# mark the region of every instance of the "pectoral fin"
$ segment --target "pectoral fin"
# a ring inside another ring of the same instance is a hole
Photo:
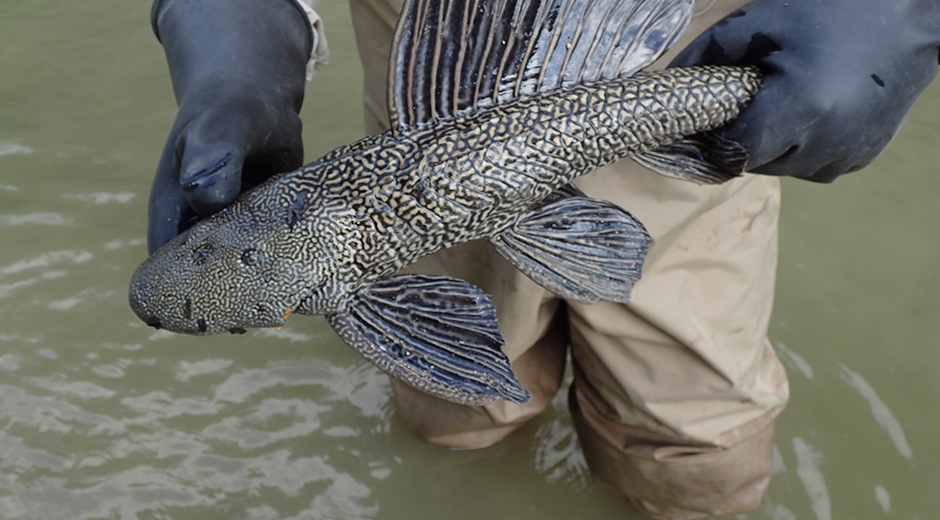
[[[328,316],[327,320],[340,337],[383,371],[426,393],[461,404],[476,405],[491,403],[499,398],[518,403],[527,403],[530,397],[513,375],[508,358],[501,350],[504,342],[497,325],[494,308],[485,293],[466,282],[452,278],[415,275],[400,275],[384,279],[361,291],[346,311]]]
[[[522,216],[510,229],[491,240],[501,254],[532,279],[549,290],[565,298],[588,303],[603,301],[627,302],[633,286],[639,278],[650,239],[641,223],[628,213],[610,202],[579,196],[558,198],[551,196],[550,202]]]
[[[747,166],[748,154],[745,148],[737,142],[722,137],[712,132],[705,132],[683,138],[679,140],[634,157],[638,163],[656,172],[667,176],[704,184],[719,184],[741,175]]]

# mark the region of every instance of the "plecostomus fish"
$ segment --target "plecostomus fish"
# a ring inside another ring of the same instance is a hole
[[[627,301],[650,240],[640,223],[615,204],[587,197],[569,184],[577,176],[629,156],[668,174],[714,183],[740,173],[747,158],[743,148],[706,133],[734,119],[760,85],[759,73],[748,68],[712,67],[640,72],[675,40],[690,16],[693,0],[410,0],[401,14],[393,43],[388,97],[392,130],[337,149],[301,169],[276,176],[164,245],[136,270],[129,290],[130,304],[138,316],[151,326],[196,335],[280,326],[291,313],[324,315],[339,336],[379,368],[423,391],[462,404],[483,404],[499,398],[524,403],[530,397],[513,376],[489,298],[479,288],[449,277],[394,274],[418,258],[467,240],[486,239],[529,277],[565,298],[581,301]]]

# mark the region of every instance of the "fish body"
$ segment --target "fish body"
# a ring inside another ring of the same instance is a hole
[[[736,116],[759,85],[759,76],[752,69],[703,67],[669,70],[577,87],[486,110],[471,116],[399,133],[388,132],[333,151],[321,160],[273,182],[286,186],[288,193],[304,193],[304,219],[309,223],[330,214],[324,207],[346,206],[362,236],[351,277],[364,284],[398,271],[401,267],[436,251],[469,240],[495,238],[534,205],[574,179],[609,163],[647,151],[685,136],[717,128]],[[284,231],[284,240],[288,242],[290,231]],[[266,197],[262,190],[252,196]]]
[[[570,181],[599,167],[626,157],[679,167],[702,158],[702,147],[684,139],[719,127],[736,117],[761,83],[756,70],[728,67],[706,67],[602,77],[567,84],[563,77],[548,85],[524,87],[522,69],[544,80],[548,58],[534,54],[533,65],[512,61],[520,70],[488,95],[477,83],[477,99],[438,98],[439,86],[396,88],[410,80],[402,72],[391,90],[393,130],[339,148],[301,169],[277,176],[247,193],[229,207],[191,228],[158,250],[137,269],[130,287],[131,308],[148,324],[187,334],[243,332],[245,328],[280,326],[290,313],[325,315],[340,336],[380,368],[429,393],[464,404],[480,404],[500,398],[523,403],[529,396],[512,375],[489,299],[479,289],[457,279],[394,274],[417,259],[467,240],[490,239],[501,253],[536,281],[563,296],[581,301],[626,301],[639,272],[649,239],[639,222],[620,208],[577,192]],[[404,69],[409,55],[414,62],[429,45],[414,29],[434,18],[434,1],[413,0],[400,21],[392,65]],[[564,2],[531,2],[521,2],[552,27],[565,27]],[[610,1],[606,13],[628,4],[673,14],[689,2],[653,0]],[[447,15],[465,2],[445,2],[440,14]],[[480,2],[493,10],[501,2]]]

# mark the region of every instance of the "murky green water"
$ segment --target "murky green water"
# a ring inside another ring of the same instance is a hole
[[[150,179],[175,110],[162,53],[148,26],[149,3],[112,0],[0,0],[0,519],[432,518],[565,519],[633,518],[619,498],[598,491],[589,480],[562,398],[549,413],[500,445],[485,450],[452,452],[416,441],[396,416],[386,379],[335,338],[320,319],[298,317],[282,330],[200,339],[155,332],[139,323],[126,304],[126,281],[144,254],[145,203]],[[790,372],[793,399],[778,423],[776,474],[762,511],[747,519],[930,519],[940,510],[937,406],[940,400],[940,238],[935,224],[940,220],[940,87],[938,83],[921,101],[898,139],[872,168],[828,187],[787,181],[778,298],[772,336]],[[359,74],[344,2],[330,1],[322,9],[332,27],[333,65],[309,87],[305,113],[308,159],[360,135]]]

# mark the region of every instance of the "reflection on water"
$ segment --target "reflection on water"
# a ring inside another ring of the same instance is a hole
[[[774,344],[775,350],[780,357],[788,361],[792,367],[796,368],[806,379],[813,379],[814,373],[812,366],[807,361],[807,360],[796,352],[792,350],[782,341],[776,341]]]
[[[0,215],[0,227],[12,227],[33,224],[53,226],[65,224],[65,219],[60,213],[46,212],[37,212],[33,213],[16,215]]]
[[[34,152],[32,148],[13,142],[0,141],[0,156],[16,154],[30,154]],[[17,188],[10,186],[0,186],[0,189],[14,190]]]
[[[375,482],[388,477],[392,470],[376,457],[361,465],[345,442],[360,435],[362,422],[379,431],[388,429],[389,415],[386,379],[361,365],[294,364],[278,363],[247,367],[221,356],[170,361],[144,344],[107,344],[78,356],[41,345],[46,337],[41,333],[31,336],[4,334],[4,343],[32,347],[0,356],[0,368],[3,372],[0,448],[3,468],[0,516],[39,518],[142,518],[145,513],[166,512],[170,518],[190,517],[202,508],[219,511],[244,511],[252,518],[286,518],[289,511],[327,513],[329,518],[373,518],[379,507],[369,498]],[[354,477],[348,470],[361,467]],[[275,510],[266,503],[280,503]]]
[[[560,392],[553,401],[552,410],[547,419],[540,424],[535,434],[536,444],[533,449],[534,453],[533,462],[535,470],[548,482],[561,483],[582,491],[591,484],[590,475],[586,461],[577,443],[577,437],[569,416],[566,411],[567,398],[564,392]]]
[[[145,253],[143,236],[149,180],[175,107],[161,51],[149,30],[146,3],[38,1],[0,3],[0,298],[0,519],[414,518],[634,518],[623,502],[592,485],[561,393],[543,417],[497,446],[477,451],[450,451],[418,443],[396,416],[387,380],[333,336],[320,319],[295,316],[286,328],[233,336],[194,339],[148,329],[133,316],[126,303],[127,280]],[[936,175],[940,85],[935,85],[885,156],[869,170],[828,187],[786,182],[779,288],[772,338],[791,375],[792,401],[779,420],[773,482],[763,508],[745,519],[932,519],[940,508],[936,405],[940,390],[940,326],[937,322],[940,252],[935,229],[940,193]],[[344,3],[325,3],[325,17],[334,21],[332,65],[309,89],[304,113],[308,158],[359,136],[358,71]]]
[[[901,456],[907,459],[913,459],[913,453],[901,425],[884,402],[880,398],[868,382],[857,373],[844,366],[840,365],[846,382],[860,394],[870,405],[872,414],[876,422],[885,429]]]
[[[890,513],[890,496],[887,491],[880,485],[875,485],[875,491],[876,499],[881,506],[885,513]]]
[[[816,452],[799,436],[792,439],[793,450],[796,455],[797,463],[796,472],[797,476],[803,484],[809,497],[811,508],[817,520],[831,520],[831,502],[825,478],[818,465],[821,460],[822,456]]]

